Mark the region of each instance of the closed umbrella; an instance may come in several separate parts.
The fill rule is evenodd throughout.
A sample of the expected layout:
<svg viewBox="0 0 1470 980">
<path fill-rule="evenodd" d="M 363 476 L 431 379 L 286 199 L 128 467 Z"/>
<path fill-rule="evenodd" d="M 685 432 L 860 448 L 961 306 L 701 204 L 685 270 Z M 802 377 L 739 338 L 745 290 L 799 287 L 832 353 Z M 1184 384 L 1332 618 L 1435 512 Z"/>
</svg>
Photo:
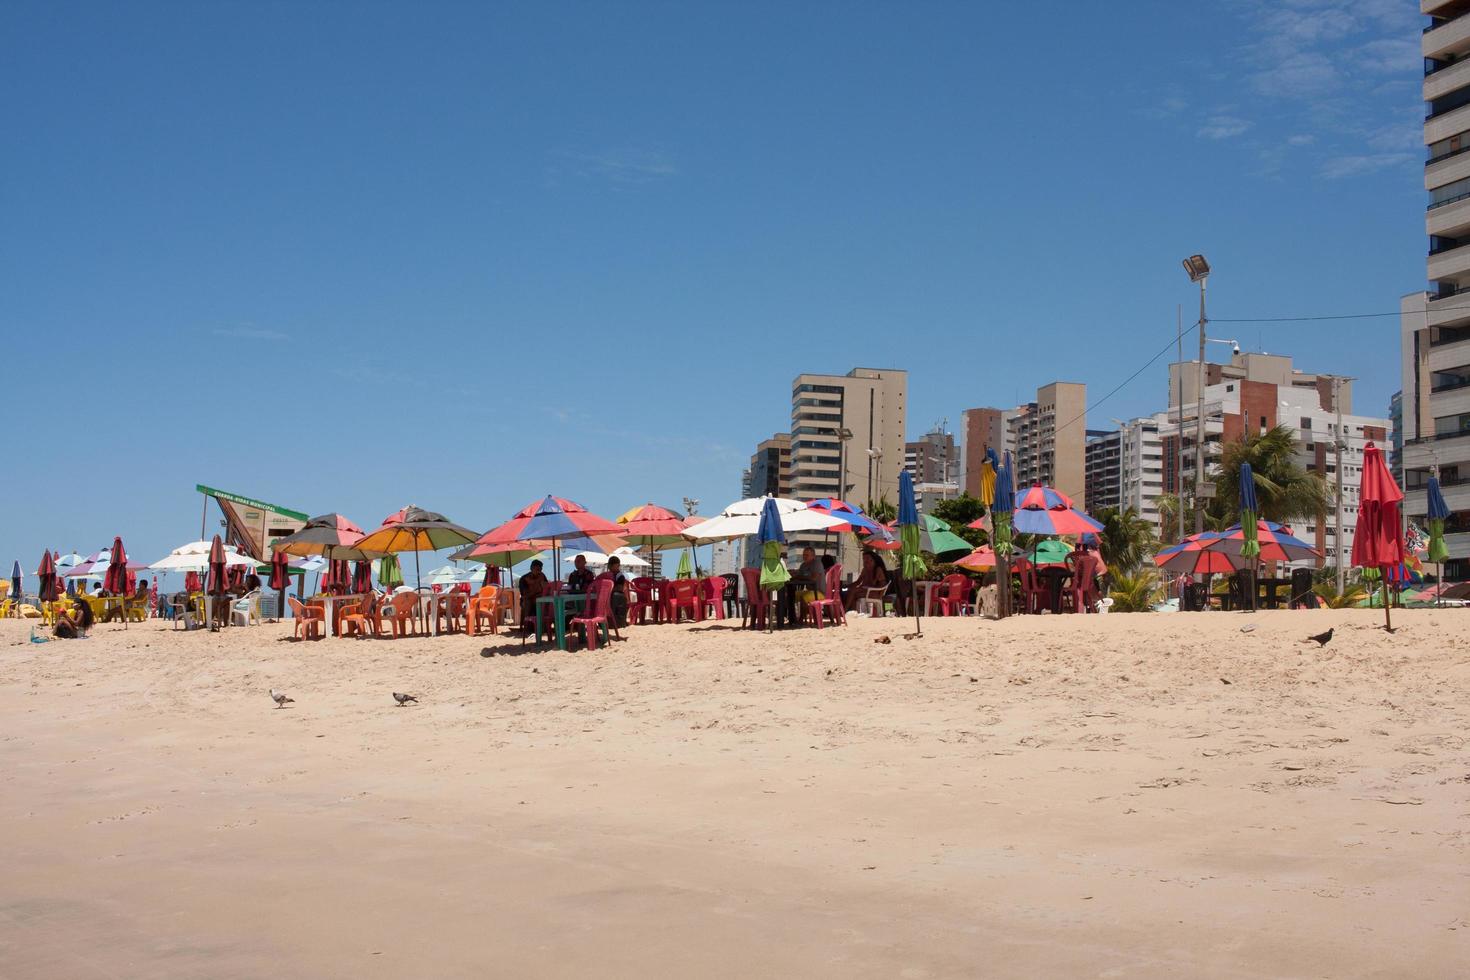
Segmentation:
<svg viewBox="0 0 1470 980">
<path fill-rule="evenodd" d="M 1353 564 L 1361 567 L 1379 569 L 1383 574 L 1383 590 L 1386 629 L 1392 631 L 1387 576 L 1388 570 L 1403 563 L 1405 559 L 1399 512 L 1403 494 L 1391 475 L 1380 450 L 1370 441 L 1364 448 L 1359 500 L 1359 510 L 1352 553 Z"/>
<path fill-rule="evenodd" d="M 763 506 L 756 532 L 756 537 L 762 548 L 762 556 L 759 583 L 764 592 L 774 592 L 782 588 L 790 579 L 790 574 L 783 561 L 782 552 L 785 539 L 781 515 L 775 498 L 767 497 Z M 768 630 L 770 621 L 768 616 Z"/>
<path fill-rule="evenodd" d="M 916 632 L 921 632 L 920 613 L 915 584 L 926 569 L 921 552 L 921 531 L 914 493 L 912 476 L 906 468 L 900 473 L 897 523 L 901 544 L 900 574 L 910 582 L 910 599 L 913 603 L 916 622 Z"/>
<path fill-rule="evenodd" d="M 1012 548 L 1012 534 L 1014 501 L 1011 456 L 1007 451 L 1004 465 L 997 469 L 993 500 L 990 506 L 992 520 L 991 541 L 1000 562 L 997 578 L 999 615 L 1003 617 L 1010 614 L 1011 588 L 1009 558 Z"/>
<path fill-rule="evenodd" d="M 190 593 L 195 593 L 202 592 L 203 588 L 203 584 L 200 573 L 196 571 L 188 571 L 185 576 L 185 590 Z"/>
<path fill-rule="evenodd" d="M 370 562 L 366 560 L 359 560 L 354 563 L 352 578 L 352 592 L 359 594 L 366 594 L 372 590 L 372 578 Z"/>
<path fill-rule="evenodd" d="M 38 599 L 44 603 L 55 602 L 60 594 L 53 554 L 49 551 L 45 551 L 37 573 L 39 581 Z"/>
<path fill-rule="evenodd" d="M 220 537 L 216 534 L 212 539 L 209 556 L 206 591 L 213 598 L 210 604 L 209 629 L 216 629 L 214 622 L 216 615 L 224 622 L 228 618 L 217 611 L 219 604 L 223 602 L 228 588 L 228 568 L 225 550 Z"/>
<path fill-rule="evenodd" d="M 1259 510 L 1253 473 L 1251 466 L 1248 462 L 1241 464 L 1239 478 L 1239 500 L 1241 511 L 1242 542 L 1240 554 L 1247 561 L 1246 568 L 1250 571 L 1249 608 L 1254 611 L 1256 605 L 1255 568 L 1261 553 L 1257 523 Z"/>
<path fill-rule="evenodd" d="M 13 562 L 13 568 L 10 583 L 10 588 L 13 606 L 12 607 L 18 614 L 22 598 L 22 575 L 21 568 L 18 558 Z"/>
<path fill-rule="evenodd" d="M 278 604 L 277 619 L 283 619 L 286 606 L 285 594 L 289 584 L 290 569 L 287 553 L 283 551 L 274 551 L 272 555 L 270 575 L 268 585 L 278 591 Z"/>
<path fill-rule="evenodd" d="M 115 596 L 125 596 L 130 595 L 128 561 L 122 541 L 120 537 L 115 537 L 104 579 L 104 589 Z M 128 617 L 124 607 L 122 618 L 125 628 L 128 629 Z"/>
<path fill-rule="evenodd" d="M 377 560 L 377 577 L 380 584 L 385 590 L 391 590 L 403 584 L 403 577 L 401 567 L 396 555 L 389 554 Z"/>
<path fill-rule="evenodd" d="M 690 557 L 692 549 L 682 552 L 676 574 L 676 577 L 680 579 L 686 579 L 694 577 L 694 574 Z"/>
<path fill-rule="evenodd" d="M 1438 593 L 1443 588 L 1443 562 L 1450 556 L 1444 540 L 1444 526 L 1450 512 L 1444 499 L 1437 476 L 1431 476 L 1428 482 L 1427 493 L 1429 538 L 1426 555 L 1427 560 L 1438 564 L 1437 577 L 1441 582 L 1435 598 L 1438 605 L 1440 597 Z"/>
</svg>

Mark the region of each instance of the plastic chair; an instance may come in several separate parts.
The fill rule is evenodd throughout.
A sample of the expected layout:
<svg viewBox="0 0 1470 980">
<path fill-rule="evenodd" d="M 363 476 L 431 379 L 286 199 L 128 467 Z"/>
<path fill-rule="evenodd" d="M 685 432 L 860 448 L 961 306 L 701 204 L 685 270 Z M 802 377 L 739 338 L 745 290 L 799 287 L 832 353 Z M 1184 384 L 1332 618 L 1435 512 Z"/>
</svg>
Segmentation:
<svg viewBox="0 0 1470 980">
<path fill-rule="evenodd" d="M 380 621 L 376 614 L 380 596 L 376 593 L 371 593 L 363 599 L 346 604 L 338 618 L 338 622 L 344 637 L 352 636 L 355 632 L 360 638 L 367 638 L 369 628 L 376 634 L 380 629 Z"/>
<path fill-rule="evenodd" d="M 195 616 L 194 607 L 191 597 L 187 593 L 181 592 L 166 598 L 162 606 L 167 612 L 167 617 L 172 620 L 174 629 L 178 629 L 181 623 L 186 631 L 195 628 L 198 624 Z"/>
<path fill-rule="evenodd" d="M 485 586 L 480 589 L 478 593 L 469 603 L 467 627 L 470 635 L 478 635 L 481 622 L 489 622 L 491 635 L 496 635 L 501 621 L 501 589 L 496 586 Z"/>
<path fill-rule="evenodd" d="M 453 590 L 445 600 L 445 616 L 448 621 L 448 632 L 467 632 L 468 626 L 468 615 L 469 597 L 459 590 Z"/>
<path fill-rule="evenodd" d="M 667 590 L 668 594 L 667 607 L 670 623 L 678 623 L 680 611 L 687 610 L 692 621 L 703 621 L 703 594 L 702 583 L 697 580 L 684 579 L 674 581 L 668 584 Z"/>
<path fill-rule="evenodd" d="M 390 621 L 395 638 L 406 636 L 411 628 L 416 634 L 417 630 L 416 623 L 420 598 L 418 592 L 410 591 L 393 594 L 391 600 L 382 607 L 382 616 Z"/>
<path fill-rule="evenodd" d="M 259 608 L 260 590 L 252 590 L 231 604 L 231 612 L 230 616 L 232 625 L 259 625 L 262 619 Z"/>
<path fill-rule="evenodd" d="M 702 614 L 704 618 L 724 619 L 724 597 L 727 583 L 723 577 L 713 576 L 703 580 L 704 593 Z"/>
<path fill-rule="evenodd" d="M 299 639 L 304 630 L 307 638 L 322 638 L 325 619 L 324 610 L 318 607 L 309 607 L 301 603 L 295 596 L 288 596 L 288 603 L 291 609 L 295 624 L 293 636 Z"/>
<path fill-rule="evenodd" d="M 1072 585 L 1069 591 L 1071 611 L 1075 613 L 1095 613 L 1095 605 L 1099 598 L 1097 587 L 1098 562 L 1090 555 L 1080 555 L 1073 561 L 1069 556 L 1069 562 L 1073 567 Z"/>
<path fill-rule="evenodd" d="M 1021 583 L 1021 606 L 1024 613 L 1038 614 L 1048 607 L 1050 600 L 1050 589 L 1040 580 L 1035 568 L 1029 560 L 1024 558 L 1015 558 L 1012 562 L 1012 570 L 1018 573 Z"/>
<path fill-rule="evenodd" d="M 654 616 L 654 622 L 659 623 L 662 618 L 662 611 L 658 601 L 655 580 L 650 577 L 639 577 L 631 580 L 630 585 L 632 593 L 628 610 L 628 618 L 630 623 L 635 621 L 640 624 L 646 623 L 646 613 L 651 610 Z"/>
<path fill-rule="evenodd" d="M 967 576 L 956 573 L 945 576 L 942 580 L 937 594 L 933 595 L 933 601 L 938 607 L 940 616 L 955 616 L 964 615 L 969 612 L 969 597 L 971 582 Z"/>
<path fill-rule="evenodd" d="M 741 614 L 741 601 L 739 597 L 739 586 L 740 580 L 739 576 L 733 573 L 725 573 L 720 576 L 726 584 L 724 592 L 725 614 L 729 619 Z"/>
<path fill-rule="evenodd" d="M 834 625 L 845 625 L 845 612 L 841 598 L 840 588 L 842 568 L 841 564 L 835 564 L 826 571 L 825 583 L 826 597 L 813 599 L 806 603 L 805 616 L 820 630 L 823 624 L 824 613 L 830 616 Z"/>
<path fill-rule="evenodd" d="M 862 595 L 857 602 L 857 611 L 871 617 L 880 617 L 886 615 L 888 602 L 888 588 L 883 586 L 865 588 Z"/>
<path fill-rule="evenodd" d="M 613 634 L 621 638 L 611 618 L 611 596 L 613 583 L 610 578 L 596 580 L 593 584 L 592 591 L 593 600 L 591 614 L 574 617 L 570 621 L 571 627 L 580 627 L 585 631 L 586 647 L 589 651 L 597 649 L 599 631 L 604 642 L 610 643 L 609 630 L 610 625 Z"/>
<path fill-rule="evenodd" d="M 771 611 L 771 601 L 770 594 L 762 590 L 759 581 L 759 570 L 754 568 L 743 568 L 740 573 L 746 587 L 745 605 L 742 616 L 742 627 L 761 628 L 768 626 Z"/>
</svg>

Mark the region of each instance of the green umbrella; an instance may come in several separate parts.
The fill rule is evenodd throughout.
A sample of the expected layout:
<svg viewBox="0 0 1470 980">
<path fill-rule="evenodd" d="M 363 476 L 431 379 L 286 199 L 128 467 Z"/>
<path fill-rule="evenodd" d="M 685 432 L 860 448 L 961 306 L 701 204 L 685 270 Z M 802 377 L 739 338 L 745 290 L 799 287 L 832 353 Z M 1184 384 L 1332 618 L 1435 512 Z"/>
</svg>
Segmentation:
<svg viewBox="0 0 1470 980">
<path fill-rule="evenodd" d="M 688 579 L 694 577 L 691 559 L 691 549 L 682 551 L 676 574 L 676 577 L 680 579 Z"/>
<path fill-rule="evenodd" d="M 379 583 L 386 589 L 391 589 L 403 584 L 403 578 L 400 565 L 397 556 L 391 554 L 379 559 L 375 563 L 376 567 L 375 572 Z"/>
<path fill-rule="evenodd" d="M 1033 563 L 1038 565 L 1064 563 L 1073 550 L 1070 545 L 1059 539 L 1049 538 L 1038 542 L 1033 550 Z"/>
<path fill-rule="evenodd" d="M 785 543 L 784 532 L 774 498 L 767 497 L 764 503 L 757 532 L 757 539 L 762 545 L 762 559 L 760 579 L 760 587 L 766 591 L 774 591 L 784 586 L 790 579 L 790 575 L 782 559 L 782 547 Z"/>
<path fill-rule="evenodd" d="M 885 550 L 902 550 L 904 544 L 902 533 L 904 526 L 911 528 L 911 533 L 917 536 L 917 550 L 931 554 L 941 561 L 947 558 L 958 557 L 973 551 L 972 545 L 952 532 L 949 523 L 931 515 L 922 515 L 917 519 L 919 523 L 895 527 L 900 533 L 894 542 L 875 542 L 869 538 L 868 546 Z"/>
</svg>

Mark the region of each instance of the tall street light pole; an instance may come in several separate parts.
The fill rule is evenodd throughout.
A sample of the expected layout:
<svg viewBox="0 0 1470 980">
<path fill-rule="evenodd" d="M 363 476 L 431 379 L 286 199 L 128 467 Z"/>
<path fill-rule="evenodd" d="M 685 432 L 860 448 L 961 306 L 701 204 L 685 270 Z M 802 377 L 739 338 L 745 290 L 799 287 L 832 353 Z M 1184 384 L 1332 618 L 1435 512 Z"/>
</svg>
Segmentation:
<svg viewBox="0 0 1470 980">
<path fill-rule="evenodd" d="M 1195 533 L 1203 532 L 1203 495 L 1206 490 L 1204 477 L 1205 431 L 1204 405 L 1205 399 L 1206 299 L 1206 285 L 1211 269 L 1203 254 L 1196 254 L 1182 261 L 1183 265 L 1192 282 L 1198 282 L 1200 289 L 1200 310 L 1198 323 L 1199 347 L 1197 370 L 1197 395 L 1195 489 Z"/>
</svg>

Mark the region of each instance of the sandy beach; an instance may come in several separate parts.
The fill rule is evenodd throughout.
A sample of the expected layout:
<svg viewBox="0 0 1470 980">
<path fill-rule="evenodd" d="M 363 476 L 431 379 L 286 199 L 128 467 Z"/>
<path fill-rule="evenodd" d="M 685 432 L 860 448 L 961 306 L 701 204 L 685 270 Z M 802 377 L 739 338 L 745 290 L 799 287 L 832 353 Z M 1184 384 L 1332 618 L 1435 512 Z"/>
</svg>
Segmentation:
<svg viewBox="0 0 1470 980">
<path fill-rule="evenodd" d="M 1000 977 L 1447 977 L 1466 973 L 1470 951 L 1470 610 L 1403 611 L 1394 636 L 1377 629 L 1381 612 L 1323 612 L 928 620 L 915 640 L 912 621 L 855 619 L 844 629 L 743 633 L 727 622 L 633 629 L 608 651 L 524 653 L 514 637 L 292 643 L 289 625 L 184 634 L 161 624 L 102 626 L 86 641 L 27 644 L 28 623 L 0 622 L 0 691 L 7 709 L 0 739 L 0 973 L 7 977 Z M 1324 650 L 1300 640 L 1331 625 L 1338 633 Z M 274 686 L 297 700 L 278 711 L 266 694 Z M 421 703 L 397 708 L 389 692 L 413 692 Z"/>
</svg>

